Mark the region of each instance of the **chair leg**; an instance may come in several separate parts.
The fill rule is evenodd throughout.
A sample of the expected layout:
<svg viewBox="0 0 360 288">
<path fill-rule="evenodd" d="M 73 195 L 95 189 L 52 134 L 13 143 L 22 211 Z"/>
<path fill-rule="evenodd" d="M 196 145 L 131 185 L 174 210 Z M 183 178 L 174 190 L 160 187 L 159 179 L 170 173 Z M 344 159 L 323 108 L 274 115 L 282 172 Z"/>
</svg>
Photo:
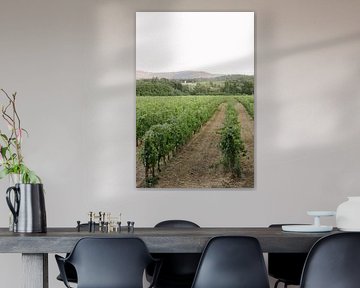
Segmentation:
<svg viewBox="0 0 360 288">
<path fill-rule="evenodd" d="M 280 283 L 284 283 L 284 288 L 287 288 L 288 286 L 288 284 L 287 283 L 280 280 L 277 280 L 274 285 L 274 288 L 277 288 L 279 284 Z"/>
</svg>

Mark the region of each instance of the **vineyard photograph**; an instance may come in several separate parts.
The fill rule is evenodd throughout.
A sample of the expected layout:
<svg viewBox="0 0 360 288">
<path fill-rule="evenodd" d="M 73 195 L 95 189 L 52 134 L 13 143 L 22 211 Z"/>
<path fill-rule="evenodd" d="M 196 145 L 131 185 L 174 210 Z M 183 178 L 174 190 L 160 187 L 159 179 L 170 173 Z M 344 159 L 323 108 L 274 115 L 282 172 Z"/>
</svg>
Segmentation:
<svg viewBox="0 0 360 288">
<path fill-rule="evenodd" d="M 136 188 L 254 188 L 254 119 L 255 115 L 254 86 L 254 12 L 136 12 Z"/>
</svg>

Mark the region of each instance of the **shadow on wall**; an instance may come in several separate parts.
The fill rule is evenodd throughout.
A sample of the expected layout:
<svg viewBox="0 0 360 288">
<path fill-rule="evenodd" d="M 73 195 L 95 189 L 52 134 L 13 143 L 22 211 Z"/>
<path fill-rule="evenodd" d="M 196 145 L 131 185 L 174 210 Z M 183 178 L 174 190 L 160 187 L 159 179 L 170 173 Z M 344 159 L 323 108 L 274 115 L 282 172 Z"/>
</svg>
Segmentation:
<svg viewBox="0 0 360 288">
<path fill-rule="evenodd" d="M 292 57 L 297 54 L 303 54 L 308 52 L 312 52 L 316 50 L 324 49 L 328 49 L 333 47 L 338 46 L 348 45 L 354 42 L 360 42 L 360 31 L 358 32 L 341 35 L 333 38 L 323 39 L 319 41 L 307 43 L 305 44 L 295 45 L 288 47 L 277 49 L 275 51 L 271 51 L 267 53 L 262 54 L 260 59 L 262 63 L 269 61 L 272 61 L 276 59 L 283 58 L 288 56 Z"/>
<path fill-rule="evenodd" d="M 312 203 L 322 203 L 323 207 L 312 207 L 318 209 L 335 209 L 334 203 L 340 203 L 345 196 L 356 193 L 360 184 L 354 171 L 359 171 L 360 156 L 358 149 L 360 142 L 360 116 L 358 112 L 360 108 L 359 86 L 357 85 L 359 72 L 359 60 L 356 54 L 360 47 L 360 32 L 341 35 L 318 41 L 312 41 L 314 33 L 309 36 L 309 43 L 286 46 L 286 39 L 282 39 L 283 48 L 276 48 L 280 44 L 273 42 L 271 34 L 267 35 L 262 31 L 265 35 L 258 35 L 264 45 L 257 48 L 256 99 L 257 157 L 262 163 L 261 168 L 265 171 L 272 169 L 271 175 L 258 170 L 257 178 L 262 177 L 262 184 L 266 190 L 275 191 L 270 201 L 276 201 L 277 186 L 281 184 L 283 190 L 289 188 L 289 193 L 281 196 L 288 205 L 283 208 L 282 215 L 294 215 L 294 207 L 311 207 Z M 264 19 L 268 31 L 272 31 L 270 19 Z"/>
</svg>

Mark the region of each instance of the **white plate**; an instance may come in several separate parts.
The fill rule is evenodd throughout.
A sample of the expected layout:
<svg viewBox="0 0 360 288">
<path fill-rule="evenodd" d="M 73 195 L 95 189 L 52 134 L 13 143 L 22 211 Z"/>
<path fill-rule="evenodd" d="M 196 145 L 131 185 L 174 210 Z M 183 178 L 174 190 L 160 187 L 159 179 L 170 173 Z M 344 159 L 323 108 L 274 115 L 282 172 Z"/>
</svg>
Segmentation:
<svg viewBox="0 0 360 288">
<path fill-rule="evenodd" d="M 328 226 L 320 225 L 322 226 L 308 225 L 283 225 L 282 228 L 283 231 L 290 232 L 328 232 L 332 231 L 333 227 L 332 226 Z"/>
<path fill-rule="evenodd" d="M 336 214 L 336 212 L 334 211 L 307 211 L 307 214 L 310 216 L 335 216 Z"/>
</svg>

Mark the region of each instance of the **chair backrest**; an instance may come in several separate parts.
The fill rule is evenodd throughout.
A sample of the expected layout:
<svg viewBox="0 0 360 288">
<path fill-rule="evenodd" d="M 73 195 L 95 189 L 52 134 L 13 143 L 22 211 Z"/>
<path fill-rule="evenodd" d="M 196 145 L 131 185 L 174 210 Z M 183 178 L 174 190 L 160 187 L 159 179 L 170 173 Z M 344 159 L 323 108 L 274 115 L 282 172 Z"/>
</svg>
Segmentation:
<svg viewBox="0 0 360 288">
<path fill-rule="evenodd" d="M 79 240 L 67 260 L 70 263 L 75 267 L 78 279 L 78 288 L 97 288 L 101 287 L 112 288 L 143 288 L 143 275 L 144 269 L 153 261 L 147 248 L 142 240 L 137 238 L 84 238 Z"/>
<path fill-rule="evenodd" d="M 157 228 L 200 228 L 200 226 L 193 222 L 186 220 L 166 220 L 156 224 L 154 227 Z"/>
<path fill-rule="evenodd" d="M 196 273 L 192 288 L 268 288 L 269 284 L 263 256 L 258 240 L 252 237 L 240 236 L 219 236 L 211 239 L 208 243 L 201 258 L 198 269 Z"/>
<path fill-rule="evenodd" d="M 157 286 L 162 287 L 169 287 L 173 286 L 178 287 L 190 287 L 192 283 L 195 274 L 201 255 L 200 253 L 164 253 L 162 254 L 156 254 L 156 257 L 162 259 L 162 267 L 158 276 L 157 282 Z M 193 222 L 186 220 L 166 220 L 156 224 L 154 228 L 200 228 L 200 226 Z"/>
<path fill-rule="evenodd" d="M 314 245 L 310 251 L 306 261 L 301 281 L 301 288 L 317 288 L 321 287 L 332 288 L 351 288 L 360 287 L 360 233 L 354 232 L 350 232 L 348 233 L 343 233 L 333 234 L 322 238 L 317 242 Z"/>
</svg>

